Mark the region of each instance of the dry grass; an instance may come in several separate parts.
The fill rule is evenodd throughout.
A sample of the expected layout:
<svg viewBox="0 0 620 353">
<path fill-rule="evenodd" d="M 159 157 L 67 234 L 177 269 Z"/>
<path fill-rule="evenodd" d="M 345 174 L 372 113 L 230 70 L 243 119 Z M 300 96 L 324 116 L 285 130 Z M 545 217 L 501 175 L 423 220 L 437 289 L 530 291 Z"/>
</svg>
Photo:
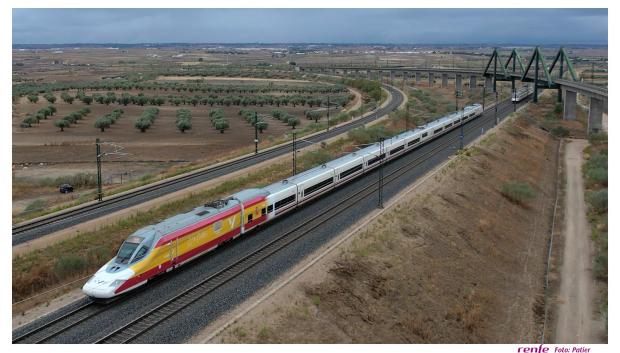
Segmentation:
<svg viewBox="0 0 620 353">
<path fill-rule="evenodd" d="M 539 259 L 544 257 L 555 176 L 556 140 L 522 118 L 513 123 L 519 134 L 501 129 L 490 139 L 457 158 L 458 168 L 448 168 L 435 179 L 422 185 L 424 193 L 408 198 L 373 222 L 325 266 L 329 269 L 326 275 L 308 275 L 324 278 L 316 283 L 298 283 L 300 290 L 286 298 L 272 297 L 275 309 L 255 309 L 258 316 L 250 315 L 252 325 L 243 319 L 235 325 L 234 330 L 244 330 L 244 337 L 223 332 L 222 342 L 315 343 L 472 343 L 536 341 L 540 322 L 540 298 L 544 265 Z M 522 207 L 505 198 L 501 192 L 502 184 L 514 179 L 524 180 L 537 192 L 529 203 L 540 207 Z M 262 336 L 256 327 L 269 328 L 269 337 Z"/>
</svg>

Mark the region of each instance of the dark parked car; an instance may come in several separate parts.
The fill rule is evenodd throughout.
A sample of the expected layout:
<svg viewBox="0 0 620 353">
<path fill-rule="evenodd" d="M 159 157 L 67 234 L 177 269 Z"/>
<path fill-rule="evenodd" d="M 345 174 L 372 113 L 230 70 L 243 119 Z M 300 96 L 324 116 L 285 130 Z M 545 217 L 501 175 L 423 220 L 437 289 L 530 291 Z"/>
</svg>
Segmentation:
<svg viewBox="0 0 620 353">
<path fill-rule="evenodd" d="M 69 184 L 61 184 L 59 188 L 60 193 L 64 193 L 64 194 L 73 192 L 74 190 L 73 186 Z"/>
</svg>

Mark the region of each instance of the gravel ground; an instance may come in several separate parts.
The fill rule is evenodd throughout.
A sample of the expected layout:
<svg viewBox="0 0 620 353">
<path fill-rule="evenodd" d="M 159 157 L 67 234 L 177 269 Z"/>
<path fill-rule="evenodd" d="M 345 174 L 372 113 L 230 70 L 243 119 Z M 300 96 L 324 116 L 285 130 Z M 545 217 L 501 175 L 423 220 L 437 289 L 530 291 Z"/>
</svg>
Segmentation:
<svg viewBox="0 0 620 353">
<path fill-rule="evenodd" d="M 165 276 L 160 280 L 147 286 L 144 290 L 111 305 L 109 309 L 60 335 L 52 343 L 85 343 L 94 341 L 133 319 L 184 289 L 194 285 L 204 278 L 231 264 L 243 254 L 251 252 L 304 219 L 357 190 L 366 187 L 378 178 L 378 170 L 369 174 L 342 187 L 314 202 L 305 206 L 283 219 L 277 220 Z M 367 214 L 377 206 L 378 198 L 376 194 L 357 203 L 354 207 L 325 223 L 319 228 L 280 251 L 165 321 L 139 338 L 138 343 L 182 343 L 219 316 L 245 300 L 258 290 L 271 282 L 296 263 Z M 447 158 L 459 147 L 457 141 L 452 148 L 446 148 L 384 188 L 385 197 L 390 198 Z M 458 129 L 449 133 L 438 141 L 434 141 L 384 166 L 386 175 L 391 171 L 407 163 L 436 146 L 447 137 L 452 138 L 459 135 Z M 485 132 L 494 125 L 493 111 L 485 112 Z M 43 322 L 66 312 L 69 308 L 64 308 L 34 323 L 38 326 Z M 466 144 L 480 135 L 480 128 L 464 136 Z M 512 111 L 510 102 L 499 107 L 500 117 Z M 14 337 L 33 325 L 27 325 L 13 332 Z"/>
</svg>

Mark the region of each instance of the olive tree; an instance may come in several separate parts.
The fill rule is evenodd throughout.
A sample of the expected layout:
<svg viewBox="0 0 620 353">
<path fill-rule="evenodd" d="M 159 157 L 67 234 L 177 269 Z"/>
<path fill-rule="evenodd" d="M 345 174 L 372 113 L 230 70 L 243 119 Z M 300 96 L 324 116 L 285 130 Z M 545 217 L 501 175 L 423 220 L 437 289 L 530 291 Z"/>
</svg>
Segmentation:
<svg viewBox="0 0 620 353">
<path fill-rule="evenodd" d="M 100 129 L 102 133 L 103 132 L 104 132 L 106 128 L 109 128 L 113 122 L 106 116 L 103 117 L 96 120 L 94 125 L 95 127 Z"/>
<path fill-rule="evenodd" d="M 53 93 L 48 92 L 46 93 L 45 93 L 44 97 L 49 103 L 54 104 L 57 99 Z"/>
<path fill-rule="evenodd" d="M 215 121 L 214 126 L 216 130 L 220 131 L 220 133 L 224 133 L 224 130 L 229 129 L 229 124 L 228 120 L 224 119 L 220 119 Z"/>
<path fill-rule="evenodd" d="M 60 131 L 63 132 L 65 128 L 70 126 L 70 122 L 64 119 L 60 119 L 55 121 L 54 124 L 56 127 L 60 128 Z"/>
</svg>

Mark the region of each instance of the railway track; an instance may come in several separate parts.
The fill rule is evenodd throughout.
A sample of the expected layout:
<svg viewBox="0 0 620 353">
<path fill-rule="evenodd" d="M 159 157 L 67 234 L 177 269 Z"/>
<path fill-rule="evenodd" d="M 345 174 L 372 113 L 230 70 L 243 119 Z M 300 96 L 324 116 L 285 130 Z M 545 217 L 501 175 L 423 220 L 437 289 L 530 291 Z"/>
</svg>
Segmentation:
<svg viewBox="0 0 620 353">
<path fill-rule="evenodd" d="M 292 151 L 292 143 L 287 143 L 268 150 L 262 151 L 257 154 L 240 158 L 230 162 L 168 180 L 127 193 L 105 199 L 101 202 L 91 204 L 13 227 L 12 232 L 12 242 L 13 246 L 26 242 L 62 229 L 107 215 L 112 213 L 162 196 L 230 173 L 285 154 Z M 349 130 L 375 120 L 393 111 L 403 102 L 404 98 L 397 90 L 389 86 L 383 85 L 391 94 L 393 99 L 384 107 L 379 109 L 367 116 L 354 121 L 348 124 L 339 126 L 297 142 L 298 148 L 303 148 L 341 134 Z"/>
<path fill-rule="evenodd" d="M 132 342 L 157 325 L 246 271 L 270 256 L 338 215 L 361 200 L 377 192 L 379 185 L 378 180 L 346 197 L 339 202 L 323 209 L 321 213 L 298 224 L 292 229 L 282 233 L 274 239 L 227 267 L 206 278 L 192 287 L 180 293 L 105 336 L 92 343 L 108 343 L 115 344 Z M 412 163 L 404 165 L 384 176 L 383 183 L 388 184 L 397 180 L 403 175 L 434 156 L 438 151 L 442 151 L 459 141 L 459 136 L 450 138 L 416 158 Z M 466 134 L 476 130 L 489 121 L 484 119 L 475 119 L 464 129 Z M 498 118 L 512 110 L 512 105 L 508 104 L 498 108 Z M 490 120 L 493 117 L 485 117 Z"/>
<path fill-rule="evenodd" d="M 194 286 L 180 293 L 105 336 L 95 340 L 91 343 L 128 343 L 132 342 L 161 322 L 174 315 L 201 298 L 207 295 L 268 257 L 312 231 L 328 220 L 334 218 L 353 205 L 376 192 L 378 187 L 378 181 L 374 181 L 367 187 L 362 188 L 345 198 L 340 202 L 327 207 L 320 213 L 289 230 L 279 235 L 274 239 L 236 261 L 227 267 L 206 278 Z M 104 311 L 110 305 L 104 306 L 90 301 L 53 320 L 35 328 L 14 338 L 12 343 L 45 343 L 57 336 Z M 448 148 L 457 144 L 459 137 L 443 136 L 441 143 L 417 157 L 411 162 L 400 167 L 384 177 L 384 184 L 388 184 L 398 180 L 401 176 Z M 465 135 L 478 130 L 493 119 L 493 107 L 485 112 L 486 116 L 480 117 L 467 123 L 464 128 Z M 498 108 L 498 115 L 500 119 L 512 111 L 512 105 L 505 100 Z"/>
<path fill-rule="evenodd" d="M 105 309 L 105 307 L 98 304 L 91 300 L 89 300 L 84 303 L 64 314 L 44 324 L 22 334 L 12 339 L 12 343 L 44 343 L 86 320 L 95 316 Z"/>
</svg>

